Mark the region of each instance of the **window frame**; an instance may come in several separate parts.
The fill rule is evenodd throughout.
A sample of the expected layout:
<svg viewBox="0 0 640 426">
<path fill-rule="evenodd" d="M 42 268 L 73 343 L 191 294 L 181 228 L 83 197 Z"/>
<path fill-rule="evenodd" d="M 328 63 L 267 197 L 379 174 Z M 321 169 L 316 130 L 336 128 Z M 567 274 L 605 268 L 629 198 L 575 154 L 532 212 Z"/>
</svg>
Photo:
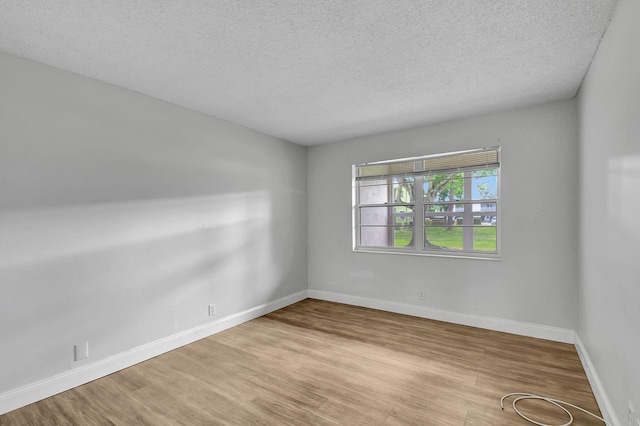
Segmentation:
<svg viewBox="0 0 640 426">
<path fill-rule="evenodd" d="M 501 207 L 501 146 L 427 155 L 423 156 L 371 162 L 352 165 L 352 250 L 356 252 L 463 258 L 491 260 L 501 260 L 501 224 L 502 220 Z M 450 248 L 425 248 L 425 237 L 428 227 L 425 223 L 425 210 L 428 205 L 453 203 L 470 205 L 472 210 L 466 217 L 474 217 L 473 204 L 482 205 L 488 203 L 483 199 L 467 198 L 465 190 L 462 200 L 435 201 L 427 202 L 425 198 L 424 178 L 431 175 L 461 173 L 490 169 L 496 169 L 496 199 L 487 199 L 491 204 L 495 203 L 495 213 L 496 221 L 495 225 L 496 237 L 496 251 L 469 250 Z M 363 225 L 361 221 L 361 209 L 369 207 L 390 207 L 407 205 L 414 205 L 413 236 L 413 246 L 364 246 L 360 244 Z M 360 183 L 377 179 L 385 179 L 403 178 L 409 176 L 414 177 L 414 204 L 392 202 L 373 204 L 361 204 L 360 197 Z M 494 151 L 497 162 L 487 165 L 479 163 L 469 166 L 455 167 L 457 156 L 481 154 Z M 386 167 L 389 171 L 394 168 L 403 169 L 400 173 L 384 173 L 379 176 L 360 176 L 359 173 L 366 167 Z M 429 162 L 441 163 L 446 164 L 452 161 L 454 166 L 447 169 L 424 170 L 425 165 Z M 406 165 L 414 162 L 414 171 L 406 171 Z M 471 233 L 478 227 L 474 222 L 469 228 Z M 462 179 L 474 179 L 472 174 Z M 454 212 L 444 212 L 446 217 Z M 423 163 L 420 171 L 419 163 Z M 392 186 L 391 181 L 387 185 Z"/>
</svg>

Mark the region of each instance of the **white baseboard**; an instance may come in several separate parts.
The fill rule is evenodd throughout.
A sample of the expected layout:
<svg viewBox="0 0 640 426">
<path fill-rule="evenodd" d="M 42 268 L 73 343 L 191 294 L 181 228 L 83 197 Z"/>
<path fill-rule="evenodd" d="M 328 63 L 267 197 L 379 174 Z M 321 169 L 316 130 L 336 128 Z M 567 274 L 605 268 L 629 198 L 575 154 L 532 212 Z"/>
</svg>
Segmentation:
<svg viewBox="0 0 640 426">
<path fill-rule="evenodd" d="M 126 351 L 102 360 L 76 368 L 19 388 L 0 394 L 0 415 L 5 413 L 92 381 L 193 342 L 225 330 L 302 300 L 308 298 L 308 291 L 304 290 L 284 297 L 211 322 Z"/>
<path fill-rule="evenodd" d="M 566 329 L 535 324 L 482 316 L 464 314 L 396 302 L 337 293 L 309 289 L 308 293 L 311 298 L 342 303 L 420 317 L 492 330 L 572 344 L 574 343 L 575 332 L 571 329 Z"/>
<path fill-rule="evenodd" d="M 576 332 L 575 339 L 575 344 L 578 355 L 581 361 L 591 387 L 599 407 L 608 426 L 620 426 L 622 425 L 615 413 L 611 401 L 608 397 L 603 385 L 599 377 L 584 345 Z"/>
</svg>

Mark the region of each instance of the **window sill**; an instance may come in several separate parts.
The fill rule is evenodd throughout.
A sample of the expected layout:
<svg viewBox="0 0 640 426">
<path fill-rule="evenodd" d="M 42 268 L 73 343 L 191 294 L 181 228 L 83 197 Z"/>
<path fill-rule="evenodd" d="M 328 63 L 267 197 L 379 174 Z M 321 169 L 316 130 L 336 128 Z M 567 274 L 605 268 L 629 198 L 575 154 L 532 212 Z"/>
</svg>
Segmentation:
<svg viewBox="0 0 640 426">
<path fill-rule="evenodd" d="M 364 248 L 359 247 L 353 248 L 353 252 L 358 253 L 368 253 L 387 254 L 398 255 L 421 256 L 433 257 L 456 258 L 480 260 L 501 261 L 501 256 L 497 253 L 480 253 L 462 252 L 458 253 L 449 251 L 444 252 L 404 250 L 397 249 L 395 250 L 391 250 L 383 248 L 378 249 L 376 248 Z"/>
</svg>

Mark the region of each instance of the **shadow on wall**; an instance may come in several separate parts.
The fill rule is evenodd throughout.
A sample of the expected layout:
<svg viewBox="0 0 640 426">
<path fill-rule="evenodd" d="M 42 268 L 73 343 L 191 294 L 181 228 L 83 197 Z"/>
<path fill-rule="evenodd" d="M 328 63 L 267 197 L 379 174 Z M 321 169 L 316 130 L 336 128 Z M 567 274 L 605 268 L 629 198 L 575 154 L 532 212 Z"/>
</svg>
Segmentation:
<svg viewBox="0 0 640 426">
<path fill-rule="evenodd" d="M 93 362 L 146 343 L 209 322 L 207 304 L 216 302 L 218 318 L 270 300 L 282 284 L 287 264 L 274 253 L 274 231 L 272 201 L 266 190 L 195 198 L 154 200 L 17 211 L 0 214 L 0 340 L 2 347 L 17 350 L 0 352 L 0 393 L 80 365 L 73 362 L 73 344 L 90 341 L 90 357 L 86 362 Z"/>
</svg>

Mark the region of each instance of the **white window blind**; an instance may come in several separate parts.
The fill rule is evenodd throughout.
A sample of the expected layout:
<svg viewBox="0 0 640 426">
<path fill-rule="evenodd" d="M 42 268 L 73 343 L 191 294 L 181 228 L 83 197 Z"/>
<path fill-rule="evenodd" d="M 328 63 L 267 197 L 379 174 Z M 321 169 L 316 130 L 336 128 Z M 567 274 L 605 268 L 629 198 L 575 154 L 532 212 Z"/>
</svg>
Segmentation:
<svg viewBox="0 0 640 426">
<path fill-rule="evenodd" d="M 485 148 L 474 150 L 463 151 L 397 160 L 366 163 L 357 166 L 357 179 L 391 176 L 420 174 L 447 173 L 451 173 L 468 169 L 474 169 L 483 168 L 487 169 L 499 167 L 499 148 L 496 147 L 492 148 Z"/>
</svg>

